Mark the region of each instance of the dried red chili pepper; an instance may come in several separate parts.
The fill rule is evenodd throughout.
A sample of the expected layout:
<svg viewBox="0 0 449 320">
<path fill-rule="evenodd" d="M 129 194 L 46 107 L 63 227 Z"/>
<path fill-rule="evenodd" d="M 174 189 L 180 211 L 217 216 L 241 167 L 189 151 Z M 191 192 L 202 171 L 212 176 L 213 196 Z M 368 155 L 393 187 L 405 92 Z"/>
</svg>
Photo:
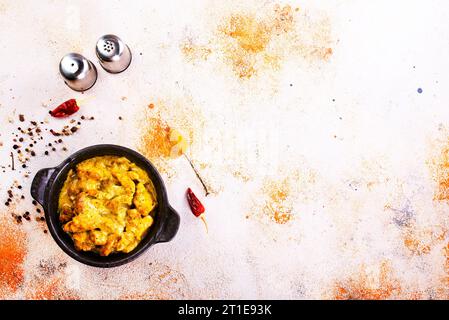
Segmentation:
<svg viewBox="0 0 449 320">
<path fill-rule="evenodd" d="M 49 112 L 51 116 L 58 118 L 63 118 L 71 115 L 75 113 L 79 110 L 79 107 L 75 99 L 71 99 L 66 101 L 53 110 Z"/>
<path fill-rule="evenodd" d="M 205 212 L 205 208 L 190 188 L 188 188 L 187 191 L 187 199 L 193 214 L 197 217 L 198 217 Z"/>
<path fill-rule="evenodd" d="M 204 216 L 205 210 L 204 206 L 203 205 L 190 188 L 188 188 L 187 191 L 186 196 L 190 207 L 192 212 L 195 216 L 196 217 L 200 218 L 203 222 L 205 225 L 207 233 L 208 231 L 208 226 Z"/>
</svg>

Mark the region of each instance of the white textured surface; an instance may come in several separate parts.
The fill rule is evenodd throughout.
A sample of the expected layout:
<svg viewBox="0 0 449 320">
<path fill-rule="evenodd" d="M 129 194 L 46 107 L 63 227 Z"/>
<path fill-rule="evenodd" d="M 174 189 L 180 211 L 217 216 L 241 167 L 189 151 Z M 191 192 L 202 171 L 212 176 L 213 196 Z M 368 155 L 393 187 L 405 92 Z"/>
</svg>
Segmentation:
<svg viewBox="0 0 449 320">
<path fill-rule="evenodd" d="M 17 115 L 24 114 L 27 120 L 44 119 L 49 111 L 42 104 L 52 107 L 71 97 L 87 99 L 81 110 L 97 120 L 84 123 L 79 133 L 64 140 L 70 152 L 97 143 L 112 143 L 138 148 L 141 120 L 148 103 L 163 101 L 162 117 L 185 120 L 192 109 L 201 114 L 202 122 L 190 151 L 191 159 L 202 167 L 204 177 L 216 192 L 204 200 L 210 230 L 206 235 L 203 225 L 191 215 L 184 198 L 185 189 L 190 186 L 201 195 L 201 187 L 185 159 L 168 160 L 168 173 L 164 173 L 171 204 L 179 211 L 182 221 L 178 235 L 172 242 L 154 246 L 138 260 L 123 267 L 107 270 L 86 267 L 65 256 L 50 237 L 35 222 L 22 224 L 28 238 L 24 280 L 19 289 L 6 297 L 27 297 L 40 273 L 40 260 L 66 262 L 68 267 L 51 276 L 63 278 L 58 290 L 83 298 L 111 298 L 128 297 L 163 298 L 335 298 L 335 287 L 345 287 L 354 297 L 407 298 L 448 297 L 444 249 L 448 242 L 447 233 L 432 243 L 430 252 L 416 254 L 404 245 L 404 236 L 409 230 L 394 223 L 396 212 L 385 207 L 402 208 L 408 203 L 412 211 L 414 229 L 447 230 L 449 209 L 445 202 L 433 201 L 436 187 L 429 164 L 441 141 L 447 141 L 449 66 L 449 3 L 445 1 L 281 1 L 307 14 L 298 16 L 294 29 L 306 26 L 301 19 L 325 19 L 330 30 L 332 54 L 329 59 L 309 62 L 307 54 L 282 53 L 279 70 L 263 69 L 249 79 L 239 79 L 221 52 L 217 29 L 230 15 L 240 12 L 270 13 L 276 2 L 240 1 L 82 1 L 0 1 L 0 142 L 1 165 L 9 165 L 12 142 L 11 134 L 19 124 Z M 97 38 L 106 33 L 115 33 L 128 43 L 134 55 L 130 68 L 120 75 L 109 75 L 100 68 L 97 85 L 83 95 L 70 91 L 59 78 L 57 67 L 61 56 L 73 50 L 95 61 L 94 48 Z M 294 218 L 285 224 L 277 224 L 264 215 L 266 187 L 271 183 L 288 185 L 288 200 Z M 210 46 L 213 52 L 206 61 L 188 61 L 180 48 L 187 39 Z M 40 154 L 30 165 L 31 172 L 60 163 L 69 153 L 57 152 L 46 158 Z M 9 170 L 0 174 L 0 193 L 6 197 L 6 190 L 15 178 L 27 189 L 31 181 Z M 19 203 L 18 211 L 31 207 L 29 201 Z M 322 29 L 312 24 L 305 36 Z M 242 171 L 249 179 L 237 178 L 236 171 Z M 3 207 L 0 213 L 9 218 L 9 209 Z M 50 119 L 52 125 L 59 125 L 58 120 Z M 276 51 L 286 48 L 282 42 Z M 49 298 L 65 297 L 59 293 Z"/>
</svg>

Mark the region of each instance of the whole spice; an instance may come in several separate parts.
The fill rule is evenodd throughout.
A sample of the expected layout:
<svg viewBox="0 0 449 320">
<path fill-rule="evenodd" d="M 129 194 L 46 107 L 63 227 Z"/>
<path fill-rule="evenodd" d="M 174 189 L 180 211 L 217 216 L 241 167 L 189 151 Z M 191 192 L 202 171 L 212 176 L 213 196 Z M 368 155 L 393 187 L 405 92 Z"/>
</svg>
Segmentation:
<svg viewBox="0 0 449 320">
<path fill-rule="evenodd" d="M 13 152 L 10 153 L 11 161 L 11 168 L 14 172 L 15 169 L 14 156 Z"/>
<path fill-rule="evenodd" d="M 204 215 L 205 211 L 205 209 L 203 205 L 190 188 L 188 188 L 187 191 L 186 195 L 190 208 L 192 212 L 195 216 L 196 217 L 201 219 L 205 225 L 206 229 L 206 232 L 208 232 L 208 226 Z"/>
<path fill-rule="evenodd" d="M 25 179 L 29 179 L 31 172 L 29 169 L 32 162 L 42 154 L 48 156 L 53 152 L 60 151 L 67 152 L 68 148 L 64 144 L 63 137 L 76 134 L 81 129 L 82 121 L 89 120 L 84 116 L 85 120 L 81 120 L 79 114 L 78 119 L 61 119 L 62 122 L 66 122 L 61 130 L 52 129 L 49 124 L 49 120 L 26 119 L 30 121 L 25 121 L 25 115 L 22 123 L 11 132 L 11 148 L 9 154 L 9 164 L 4 166 L 0 166 L 0 172 L 5 173 L 7 168 L 20 175 Z M 26 200 L 25 194 L 28 192 L 16 180 L 11 186 L 11 192 L 9 192 L 6 199 L 0 199 L 4 205 L 10 209 L 15 209 L 15 206 Z M 28 219 L 21 214 L 12 215 L 16 222 L 21 223 Z M 62 136 L 55 139 L 53 135 Z M 79 99 L 76 103 L 81 103 Z"/>
<path fill-rule="evenodd" d="M 66 101 L 60 105 L 55 109 L 52 111 L 50 111 L 50 115 L 57 118 L 63 118 L 71 115 L 75 113 L 79 110 L 79 107 L 75 99 L 71 99 Z"/>
<path fill-rule="evenodd" d="M 189 163 L 191 167 L 195 173 L 197 177 L 202 185 L 205 192 L 205 196 L 207 197 L 210 193 L 207 187 L 207 186 L 196 168 L 188 156 L 185 153 L 183 154 L 185 158 Z"/>
</svg>

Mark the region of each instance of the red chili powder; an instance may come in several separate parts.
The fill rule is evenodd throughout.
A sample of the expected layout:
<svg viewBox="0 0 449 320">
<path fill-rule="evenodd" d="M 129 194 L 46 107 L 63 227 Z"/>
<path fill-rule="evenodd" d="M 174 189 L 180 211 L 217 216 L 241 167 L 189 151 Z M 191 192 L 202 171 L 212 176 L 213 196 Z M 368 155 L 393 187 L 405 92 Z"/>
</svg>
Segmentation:
<svg viewBox="0 0 449 320">
<path fill-rule="evenodd" d="M 0 292 L 4 293 L 9 291 L 15 292 L 22 284 L 24 280 L 24 272 L 23 263 L 26 256 L 26 235 L 24 231 L 20 229 L 21 228 L 5 217 L 1 217 L 0 220 Z"/>
<path fill-rule="evenodd" d="M 64 279 L 60 276 L 56 276 L 51 279 L 45 279 L 37 280 L 31 284 L 30 288 L 26 294 L 26 299 L 33 300 L 78 300 L 80 299 L 79 295 L 75 292 L 66 288 L 64 284 Z"/>
</svg>

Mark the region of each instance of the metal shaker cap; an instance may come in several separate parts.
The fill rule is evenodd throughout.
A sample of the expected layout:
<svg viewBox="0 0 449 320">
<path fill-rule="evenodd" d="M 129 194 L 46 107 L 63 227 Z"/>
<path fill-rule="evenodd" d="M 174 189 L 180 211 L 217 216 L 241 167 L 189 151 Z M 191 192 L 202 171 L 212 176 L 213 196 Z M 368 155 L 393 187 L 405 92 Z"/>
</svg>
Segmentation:
<svg viewBox="0 0 449 320">
<path fill-rule="evenodd" d="M 132 55 L 130 50 L 128 46 L 118 37 L 111 34 L 102 36 L 97 42 L 96 47 L 96 54 L 102 67 L 108 72 L 113 73 L 118 73 L 122 72 L 127 69 L 130 64 L 132 59 Z"/>
<path fill-rule="evenodd" d="M 76 91 L 85 91 L 91 88 L 95 83 L 97 79 L 97 72 L 96 68 L 92 62 L 87 59 L 83 56 L 77 53 L 70 53 L 65 56 L 61 59 L 59 67 L 60 73 L 64 79 L 65 83 L 72 89 Z"/>
</svg>

